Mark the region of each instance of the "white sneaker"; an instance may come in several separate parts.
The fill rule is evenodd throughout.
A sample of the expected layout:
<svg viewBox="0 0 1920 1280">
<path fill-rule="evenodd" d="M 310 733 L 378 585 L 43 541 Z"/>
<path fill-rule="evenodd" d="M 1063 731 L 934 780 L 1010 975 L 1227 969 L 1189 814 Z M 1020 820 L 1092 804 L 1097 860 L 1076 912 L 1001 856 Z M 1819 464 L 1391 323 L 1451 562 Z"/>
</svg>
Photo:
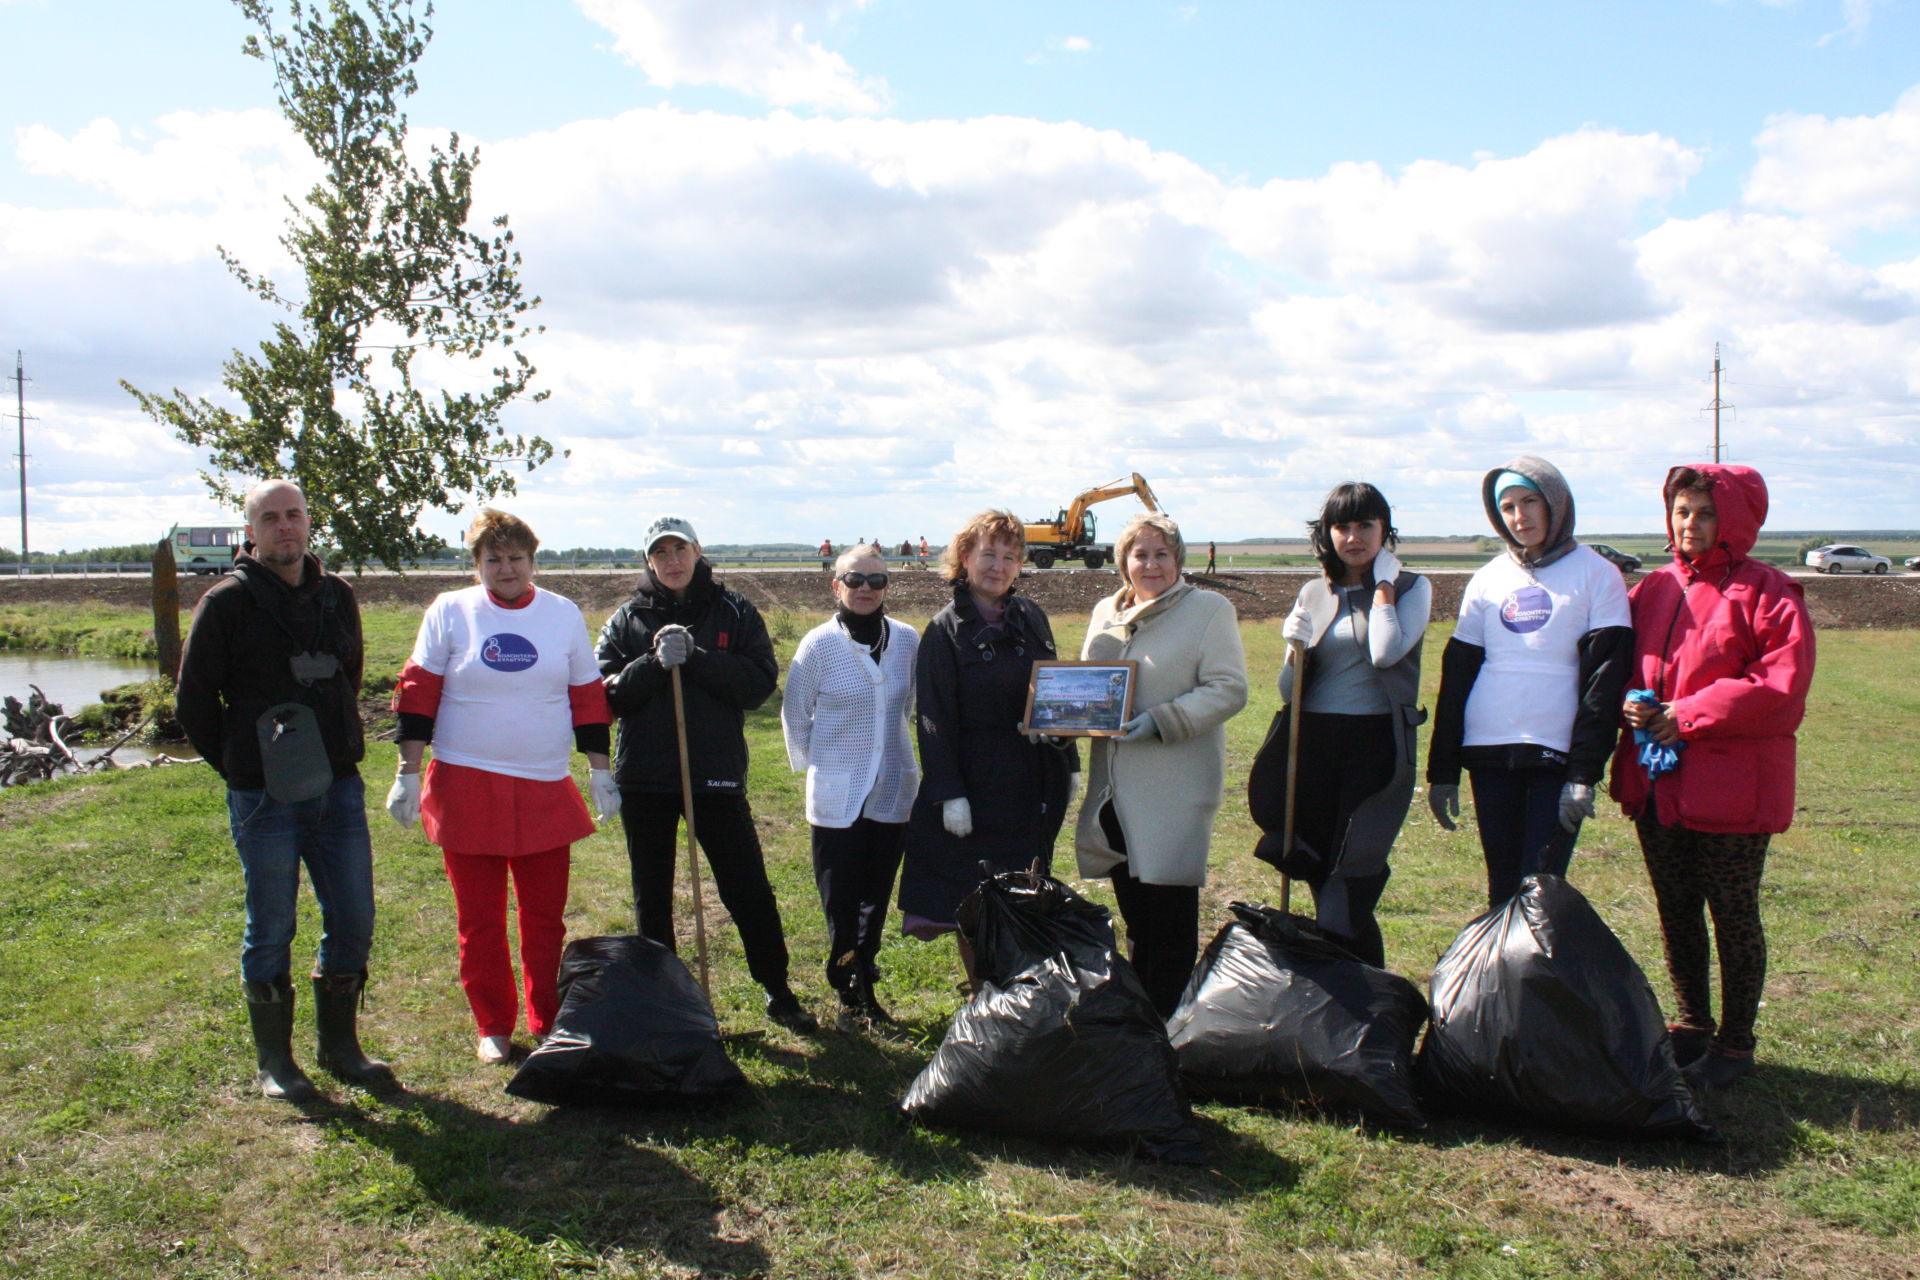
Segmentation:
<svg viewBox="0 0 1920 1280">
<path fill-rule="evenodd" d="M 477 1047 L 477 1057 L 483 1063 L 489 1065 L 504 1065 L 510 1060 L 512 1048 L 510 1037 L 496 1035 L 480 1037 Z"/>
</svg>

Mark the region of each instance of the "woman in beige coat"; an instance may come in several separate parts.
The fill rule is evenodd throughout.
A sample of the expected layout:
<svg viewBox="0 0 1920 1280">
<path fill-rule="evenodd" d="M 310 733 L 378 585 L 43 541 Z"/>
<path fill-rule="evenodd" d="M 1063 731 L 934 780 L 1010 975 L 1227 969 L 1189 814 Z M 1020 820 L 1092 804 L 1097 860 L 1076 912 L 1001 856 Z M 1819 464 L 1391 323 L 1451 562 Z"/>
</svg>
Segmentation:
<svg viewBox="0 0 1920 1280">
<path fill-rule="evenodd" d="M 1131 959 L 1157 1009 L 1166 1017 L 1178 1002 L 1197 957 L 1199 888 L 1205 881 L 1212 823 L 1221 802 L 1225 765 L 1225 723 L 1246 705 L 1248 689 L 1235 609 L 1226 598 L 1181 580 L 1186 548 L 1177 525 L 1162 513 L 1135 517 L 1116 540 L 1116 562 L 1124 586 L 1094 608 L 1081 657 L 1096 661 L 1134 660 L 1138 665 L 1131 718 L 1121 737 L 1093 740 L 1090 778 L 1076 833 L 1079 870 L 1084 877 L 1111 877 L 1131 950 Z"/>
</svg>

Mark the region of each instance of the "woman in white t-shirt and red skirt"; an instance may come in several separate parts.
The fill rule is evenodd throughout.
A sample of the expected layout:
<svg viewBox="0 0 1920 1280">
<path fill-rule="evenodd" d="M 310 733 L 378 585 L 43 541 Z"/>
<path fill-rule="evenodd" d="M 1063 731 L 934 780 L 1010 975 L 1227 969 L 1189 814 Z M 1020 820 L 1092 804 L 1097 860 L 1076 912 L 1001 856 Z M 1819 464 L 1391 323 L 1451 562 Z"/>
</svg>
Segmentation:
<svg viewBox="0 0 1920 1280">
<path fill-rule="evenodd" d="M 386 807 L 402 827 L 421 821 L 428 839 L 441 847 L 456 906 L 460 979 L 478 1027 L 478 1058 L 492 1065 L 510 1061 L 518 1008 L 506 923 L 509 879 L 516 899 L 528 1030 L 538 1040 L 548 1035 L 555 1017 L 572 844 L 596 830 L 568 767 L 574 749 L 588 756 L 592 797 L 604 822 L 620 808 L 609 766 L 611 714 L 583 617 L 575 603 L 532 585 L 538 539 L 523 520 L 483 508 L 465 535 L 476 566 L 477 585 L 441 595 L 430 604 L 394 694 L 401 764 Z M 421 772 L 430 742 L 434 760 Z"/>
<path fill-rule="evenodd" d="M 1526 875 L 1566 875 L 1582 819 L 1593 816 L 1595 792 L 1617 739 L 1621 701 L 1632 664 L 1633 632 L 1621 571 L 1574 539 L 1574 502 L 1562 473 L 1545 460 L 1523 455 L 1487 473 L 1481 488 L 1486 511 L 1507 550 L 1474 574 L 1463 593 L 1455 633 L 1446 646 L 1428 762 L 1429 806 L 1440 826 L 1452 831 L 1459 809 L 1459 777 L 1463 767 L 1469 776 L 1488 880 L 1488 902 L 1496 907 L 1516 893 Z"/>
</svg>

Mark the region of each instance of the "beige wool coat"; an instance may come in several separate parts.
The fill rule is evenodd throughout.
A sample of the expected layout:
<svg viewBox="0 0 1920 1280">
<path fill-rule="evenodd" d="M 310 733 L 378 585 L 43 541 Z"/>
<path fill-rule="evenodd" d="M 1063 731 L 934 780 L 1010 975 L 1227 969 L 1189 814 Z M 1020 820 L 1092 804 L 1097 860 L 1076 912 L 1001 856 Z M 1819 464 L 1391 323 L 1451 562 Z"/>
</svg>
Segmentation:
<svg viewBox="0 0 1920 1280">
<path fill-rule="evenodd" d="M 1092 740 L 1090 774 L 1075 838 L 1081 876 L 1104 877 L 1123 860 L 1134 879 L 1155 885 L 1204 885 L 1211 831 L 1222 798 L 1226 757 L 1224 724 L 1247 705 L 1248 687 L 1236 612 L 1226 597 L 1182 582 L 1147 604 L 1129 604 L 1126 588 L 1095 605 L 1081 657 L 1096 661 L 1137 660 L 1134 713 L 1150 712 L 1158 734 L 1129 744 L 1103 738 Z M 1128 851 L 1124 856 L 1112 848 L 1098 820 L 1101 807 L 1111 801 Z"/>
</svg>

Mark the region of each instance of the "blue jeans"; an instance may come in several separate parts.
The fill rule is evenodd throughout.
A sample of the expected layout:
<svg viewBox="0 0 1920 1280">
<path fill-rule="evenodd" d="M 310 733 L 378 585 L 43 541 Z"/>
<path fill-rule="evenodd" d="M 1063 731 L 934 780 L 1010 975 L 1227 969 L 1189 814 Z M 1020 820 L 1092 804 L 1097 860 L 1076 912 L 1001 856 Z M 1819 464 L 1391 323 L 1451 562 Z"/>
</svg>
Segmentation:
<svg viewBox="0 0 1920 1280">
<path fill-rule="evenodd" d="M 291 975 L 292 944 L 296 933 L 300 864 L 305 863 L 321 911 L 322 929 L 316 973 L 360 973 L 367 967 L 374 922 L 371 852 L 362 779 L 351 776 L 335 780 L 324 796 L 290 805 L 275 801 L 263 790 L 228 789 L 230 827 L 245 877 L 246 926 L 242 957 L 243 978 L 266 983 Z"/>
<path fill-rule="evenodd" d="M 1517 769 L 1492 768 L 1469 770 L 1476 820 L 1487 870 L 1489 907 L 1499 907 L 1519 891 L 1523 877 L 1541 872 L 1564 877 L 1569 866 L 1577 833 L 1564 830 L 1559 824 L 1558 805 L 1561 789 L 1567 778 L 1566 770 L 1550 768 Z"/>
</svg>

